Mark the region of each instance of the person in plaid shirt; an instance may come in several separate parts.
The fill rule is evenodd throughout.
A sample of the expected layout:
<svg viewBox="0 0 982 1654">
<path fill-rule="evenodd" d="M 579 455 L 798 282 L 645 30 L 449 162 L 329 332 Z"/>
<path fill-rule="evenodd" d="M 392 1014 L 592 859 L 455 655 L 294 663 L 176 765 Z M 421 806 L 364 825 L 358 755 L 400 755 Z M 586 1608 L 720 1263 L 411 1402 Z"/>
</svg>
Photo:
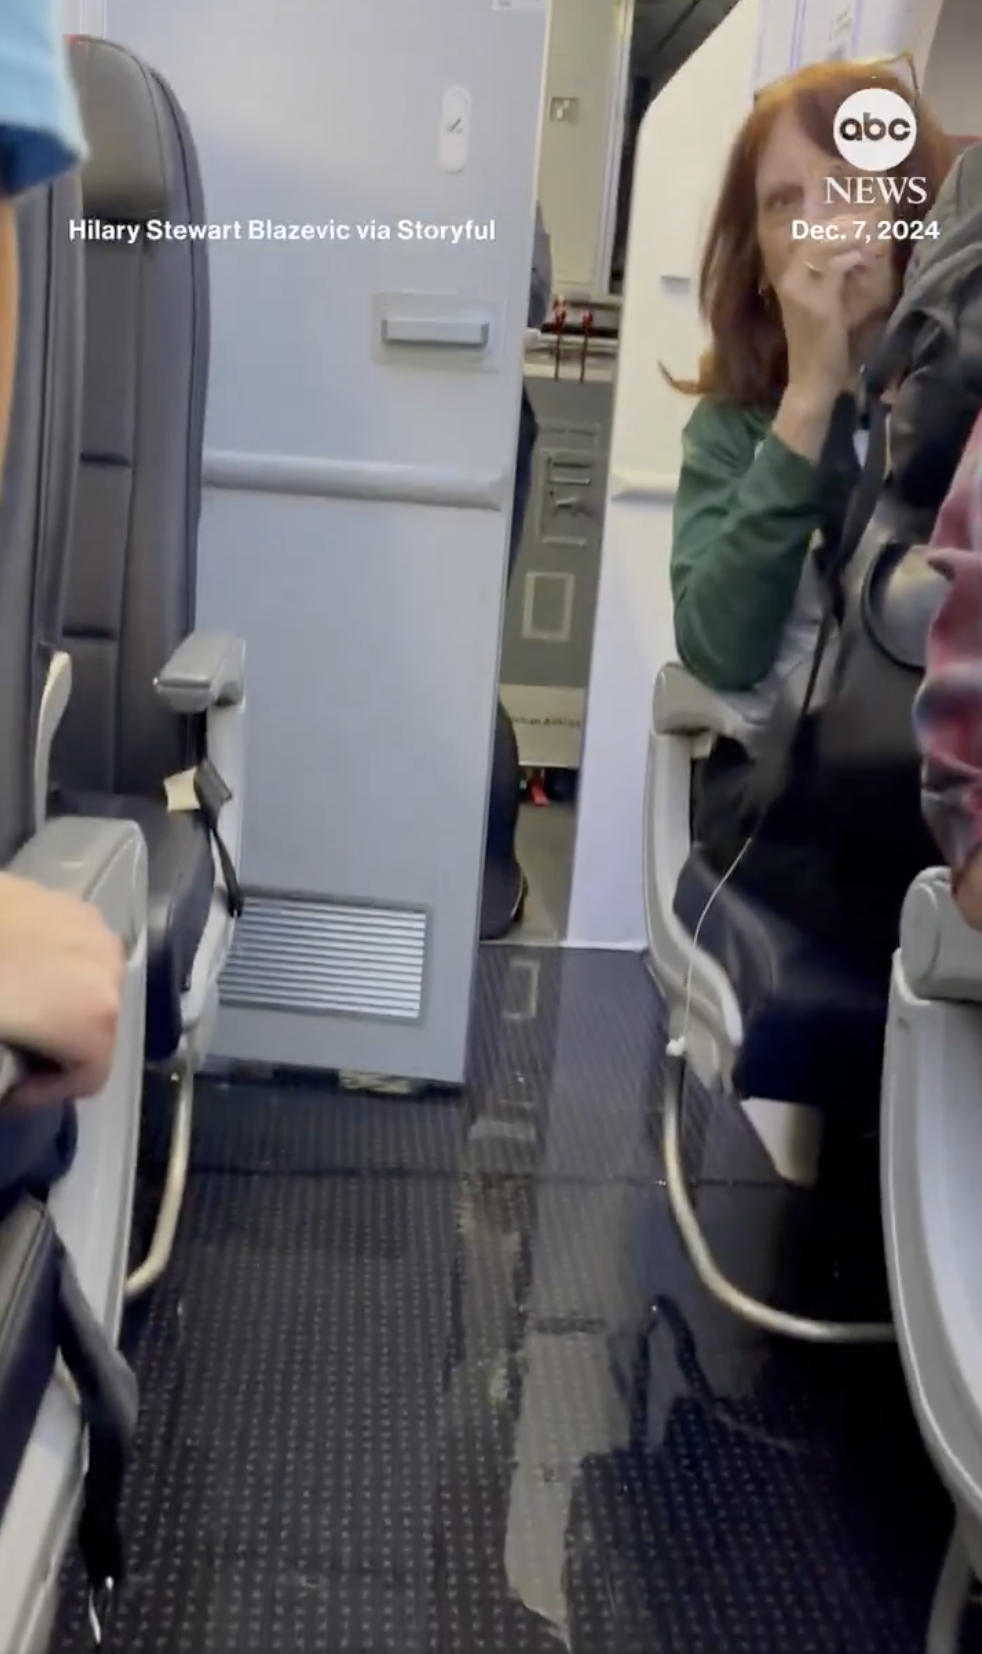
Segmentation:
<svg viewBox="0 0 982 1654">
<path fill-rule="evenodd" d="M 929 546 L 931 563 L 950 583 L 929 633 L 925 677 L 914 706 L 915 731 L 923 758 L 922 795 L 924 814 L 952 874 L 953 894 L 963 916 L 972 927 L 982 929 L 982 738 L 982 418 L 980 414 L 936 524 Z"/>
</svg>

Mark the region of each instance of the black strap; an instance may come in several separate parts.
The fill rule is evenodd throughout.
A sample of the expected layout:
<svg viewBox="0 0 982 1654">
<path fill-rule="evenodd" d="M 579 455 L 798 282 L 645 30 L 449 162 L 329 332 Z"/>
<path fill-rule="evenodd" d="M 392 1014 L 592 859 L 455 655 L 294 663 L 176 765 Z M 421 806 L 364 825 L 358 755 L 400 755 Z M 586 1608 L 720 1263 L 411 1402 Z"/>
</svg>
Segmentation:
<svg viewBox="0 0 982 1654">
<path fill-rule="evenodd" d="M 819 685 L 821 670 L 841 616 L 841 581 L 874 514 L 888 467 L 888 412 L 881 399 L 871 397 L 867 411 L 869 443 L 859 480 L 850 500 L 838 542 L 819 563 L 822 615 L 804 694 L 786 734 L 773 730 L 773 738 L 754 770 L 747 791 L 747 827 L 755 833 L 783 790 L 788 767 L 803 733 Z M 780 718 L 782 710 L 780 702 L 774 717 Z"/>
<path fill-rule="evenodd" d="M 856 438 L 863 421 L 862 411 L 853 396 L 844 394 L 837 398 L 817 468 L 820 477 L 819 528 L 820 542 L 813 554 L 821 577 L 828 554 L 827 548 L 836 548 L 840 543 L 848 512 L 862 473 L 862 466 L 856 450 Z"/>
<path fill-rule="evenodd" d="M 59 1349 L 78 1392 L 83 1423 L 87 1432 L 88 1460 L 78 1534 L 78 1542 L 93 1602 L 100 1602 L 123 1582 L 124 1552 L 120 1519 L 125 1472 L 135 1437 L 138 1413 L 138 1389 L 133 1371 L 107 1337 L 92 1312 L 66 1249 L 59 1244 Z"/>
<path fill-rule="evenodd" d="M 234 863 L 219 829 L 220 811 L 232 798 L 231 791 L 212 761 L 205 758 L 194 771 L 193 786 L 199 810 L 219 860 L 225 887 L 228 910 L 232 919 L 238 919 L 244 911 L 244 896 Z"/>
<path fill-rule="evenodd" d="M 873 516 L 887 472 L 888 462 L 888 414 L 886 406 L 878 396 L 870 399 L 867 412 L 868 448 L 859 478 L 848 507 L 840 540 L 827 561 L 824 572 L 826 584 L 836 588 L 849 565 Z M 837 599 L 838 592 L 834 589 L 833 597 Z"/>
</svg>

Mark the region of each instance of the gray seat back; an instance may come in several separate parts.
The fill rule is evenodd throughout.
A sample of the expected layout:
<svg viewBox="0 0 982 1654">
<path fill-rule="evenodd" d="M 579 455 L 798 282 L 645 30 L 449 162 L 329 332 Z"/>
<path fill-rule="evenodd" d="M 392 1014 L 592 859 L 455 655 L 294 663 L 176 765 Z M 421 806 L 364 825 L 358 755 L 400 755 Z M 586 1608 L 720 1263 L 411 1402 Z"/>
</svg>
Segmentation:
<svg viewBox="0 0 982 1654">
<path fill-rule="evenodd" d="M 0 865 L 6 868 L 36 830 L 34 760 L 40 708 L 53 649 L 60 635 L 75 493 L 82 396 L 83 264 L 81 249 L 68 235 L 68 224 L 80 215 L 81 199 L 78 177 L 73 175 L 18 202 L 19 314 L 15 380 L 7 454 L 0 490 Z M 29 1175 L 42 1176 L 60 1163 L 59 1138 L 72 1124 L 62 1110 L 39 1110 L 26 1117 L 0 1114 L 0 1202 Z"/>
<path fill-rule="evenodd" d="M 19 261 L 19 329 L 16 372 L 7 456 L 0 492 L 0 750 L 0 866 L 7 865 L 35 829 L 34 760 L 39 711 L 53 648 L 59 646 L 76 486 L 82 391 L 83 263 L 80 249 L 68 235 L 68 224 L 80 215 L 81 199 L 78 179 L 73 175 L 24 198 L 17 206 Z"/>
<path fill-rule="evenodd" d="M 205 223 L 199 168 L 187 123 L 166 82 L 131 53 L 112 41 L 74 40 L 71 54 L 91 156 L 82 175 L 86 279 L 85 385 L 79 482 L 64 638 L 75 668 L 72 700 L 56 750 L 52 777 L 61 788 L 159 797 L 163 780 L 196 760 L 196 731 L 165 708 L 154 691 L 154 678 L 194 624 L 197 538 L 209 348 L 207 247 L 202 240 L 156 238 L 161 227 Z"/>
</svg>

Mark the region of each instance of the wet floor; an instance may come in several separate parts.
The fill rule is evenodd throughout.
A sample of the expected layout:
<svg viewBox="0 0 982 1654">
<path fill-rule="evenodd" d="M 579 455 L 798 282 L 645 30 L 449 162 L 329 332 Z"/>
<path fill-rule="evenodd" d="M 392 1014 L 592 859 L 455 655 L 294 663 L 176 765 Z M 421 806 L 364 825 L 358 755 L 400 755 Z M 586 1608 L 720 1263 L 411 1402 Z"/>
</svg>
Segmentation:
<svg viewBox="0 0 982 1654">
<path fill-rule="evenodd" d="M 681 1254 L 667 1208 L 657 1136 L 664 1024 L 656 991 L 639 959 L 501 947 L 482 956 L 470 1086 L 463 1097 L 370 1099 L 315 1084 L 207 1084 L 200 1091 L 192 1177 L 172 1271 L 129 1334 L 145 1402 L 127 1509 L 132 1573 L 109 1627 L 109 1654 L 529 1654 L 565 1647 L 575 1654 L 919 1654 L 949 1518 L 911 1421 L 895 1352 L 806 1348 L 763 1340 L 708 1300 Z M 745 1286 L 809 1312 L 873 1317 L 885 1311 L 875 1198 L 875 1144 L 846 1144 L 819 1198 L 780 1187 L 737 1110 L 692 1097 L 686 1143 L 699 1212 L 715 1249 Z M 59 1654 L 85 1649 L 80 1602 L 71 1592 L 57 1642 Z"/>
</svg>

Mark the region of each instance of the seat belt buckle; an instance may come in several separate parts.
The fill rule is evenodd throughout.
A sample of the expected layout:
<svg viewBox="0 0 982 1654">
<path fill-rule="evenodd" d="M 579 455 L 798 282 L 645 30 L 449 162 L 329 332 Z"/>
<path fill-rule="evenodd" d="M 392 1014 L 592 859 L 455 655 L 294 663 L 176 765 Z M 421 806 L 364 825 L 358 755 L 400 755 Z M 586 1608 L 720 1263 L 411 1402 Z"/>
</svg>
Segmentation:
<svg viewBox="0 0 982 1654">
<path fill-rule="evenodd" d="M 193 785 L 199 808 L 206 821 L 217 824 L 222 808 L 232 800 L 232 792 L 211 759 L 206 758 L 198 764 L 193 773 Z"/>
</svg>

